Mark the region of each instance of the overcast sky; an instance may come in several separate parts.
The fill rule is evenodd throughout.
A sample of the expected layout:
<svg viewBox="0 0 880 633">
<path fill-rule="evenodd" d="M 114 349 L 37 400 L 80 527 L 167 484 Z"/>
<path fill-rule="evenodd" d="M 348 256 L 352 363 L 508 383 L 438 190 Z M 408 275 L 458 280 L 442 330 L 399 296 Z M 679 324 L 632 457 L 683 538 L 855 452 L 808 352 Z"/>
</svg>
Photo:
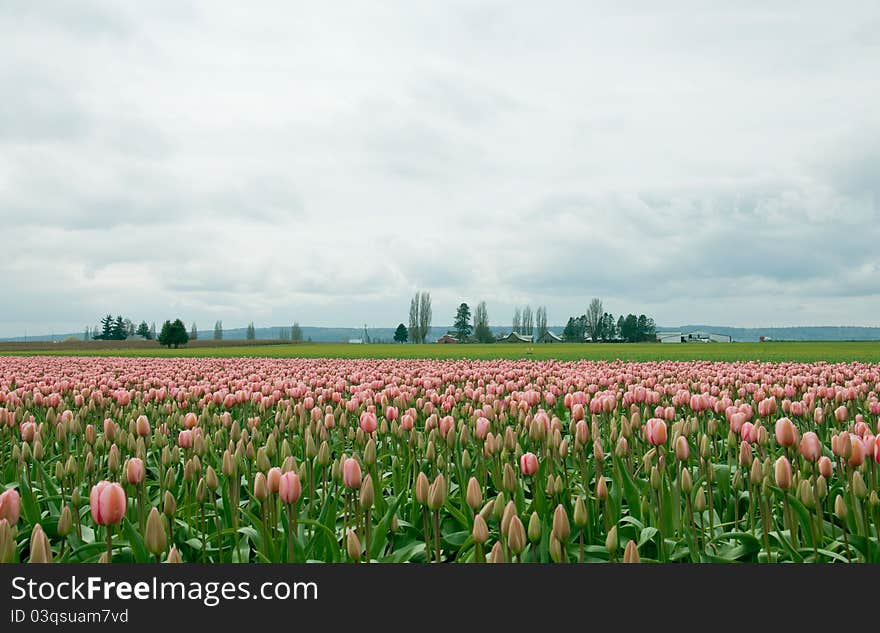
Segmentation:
<svg viewBox="0 0 880 633">
<path fill-rule="evenodd" d="M 155 322 L 178 316 L 207 330 L 219 318 L 228 327 L 259 325 L 393 326 L 407 319 L 409 298 L 418 288 L 432 291 L 435 325 L 451 323 L 457 303 L 487 300 L 492 323 L 509 323 L 515 304 L 546 305 L 553 325 L 585 310 L 591 296 L 602 297 L 609 312 L 646 312 L 662 325 L 880 325 L 880 2 L 428 2 L 275 3 L 0 0 L 0 336 L 81 330 L 107 312 Z"/>
</svg>

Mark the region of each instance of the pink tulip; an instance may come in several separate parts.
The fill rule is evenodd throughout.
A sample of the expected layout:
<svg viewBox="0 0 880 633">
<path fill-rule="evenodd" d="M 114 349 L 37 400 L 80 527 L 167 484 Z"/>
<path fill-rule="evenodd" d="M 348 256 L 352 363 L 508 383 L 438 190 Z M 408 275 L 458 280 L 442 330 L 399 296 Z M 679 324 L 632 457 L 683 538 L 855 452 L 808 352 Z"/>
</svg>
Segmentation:
<svg viewBox="0 0 880 633">
<path fill-rule="evenodd" d="M 4 491 L 0 496 L 0 519 L 6 519 L 11 526 L 16 525 L 20 517 L 21 507 L 21 499 L 17 490 L 11 488 Z"/>
<path fill-rule="evenodd" d="M 750 422 L 745 422 L 740 429 L 740 433 L 742 440 L 752 444 L 757 441 L 757 427 Z"/>
<path fill-rule="evenodd" d="M 184 418 L 184 425 L 187 429 L 191 429 L 195 427 L 198 422 L 198 418 L 194 412 L 188 412 Z"/>
<path fill-rule="evenodd" d="M 148 420 L 145 415 L 139 415 L 136 421 L 136 431 L 137 435 L 141 436 L 145 436 L 149 435 L 150 431 L 150 425 Z"/>
<path fill-rule="evenodd" d="M 826 456 L 821 456 L 818 460 L 817 464 L 820 474 L 827 479 L 831 477 L 833 473 L 833 463 L 830 458 Z"/>
<path fill-rule="evenodd" d="M 651 418 L 646 423 L 644 428 L 645 438 L 649 443 L 656 446 L 665 444 L 667 440 L 667 430 L 666 423 L 662 420 L 658 418 Z"/>
<path fill-rule="evenodd" d="M 343 464 L 343 481 L 345 486 L 351 489 L 359 489 L 361 482 L 361 470 L 360 465 L 355 458 L 347 458 Z"/>
<path fill-rule="evenodd" d="M 128 460 L 126 468 L 126 478 L 129 484 L 134 485 L 140 485 L 145 480 L 145 468 L 144 463 L 140 458 L 134 457 Z"/>
<path fill-rule="evenodd" d="M 190 430 L 181 430 L 178 435 L 178 446 L 183 449 L 188 449 L 192 448 L 193 444 L 193 432 Z"/>
<path fill-rule="evenodd" d="M 97 525 L 113 525 L 121 521 L 126 511 L 127 499 L 121 484 L 104 480 L 94 485 L 91 490 L 89 498 L 91 516 Z"/>
<path fill-rule="evenodd" d="M 539 466 L 537 457 L 534 453 L 528 452 L 521 456 L 520 463 L 522 474 L 528 476 L 532 476 L 537 473 Z"/>
<path fill-rule="evenodd" d="M 280 467 L 271 467 L 267 474 L 267 486 L 270 493 L 277 494 L 280 489 L 280 480 L 282 475 L 282 471 Z"/>
<path fill-rule="evenodd" d="M 360 415 L 360 426 L 365 433 L 369 434 L 374 432 L 377 428 L 378 424 L 376 414 L 366 411 Z"/>
<path fill-rule="evenodd" d="M 797 442 L 797 429 L 789 418 L 785 417 L 778 419 L 775 426 L 775 435 L 777 443 L 781 446 L 788 447 L 794 446 Z"/>
<path fill-rule="evenodd" d="M 816 433 L 809 431 L 804 433 L 799 446 L 799 452 L 805 460 L 812 462 L 816 462 L 821 455 L 822 451 L 821 443 Z"/>
<path fill-rule="evenodd" d="M 834 410 L 834 414 L 835 418 L 838 422 L 845 422 L 848 417 L 848 409 L 844 406 L 840 406 Z"/>
<path fill-rule="evenodd" d="M 292 471 L 288 471 L 280 476 L 278 493 L 282 502 L 288 504 L 294 504 L 298 502 L 301 496 L 302 489 L 299 475 Z"/>
<path fill-rule="evenodd" d="M 490 422 L 486 417 L 481 417 L 477 419 L 476 426 L 476 436 L 481 440 L 485 440 L 490 426 Z"/>
</svg>

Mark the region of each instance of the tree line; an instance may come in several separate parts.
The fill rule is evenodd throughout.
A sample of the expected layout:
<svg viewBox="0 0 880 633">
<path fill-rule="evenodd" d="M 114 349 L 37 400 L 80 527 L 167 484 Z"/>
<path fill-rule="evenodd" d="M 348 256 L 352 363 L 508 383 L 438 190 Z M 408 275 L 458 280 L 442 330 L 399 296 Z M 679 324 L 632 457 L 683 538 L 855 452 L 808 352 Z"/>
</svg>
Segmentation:
<svg viewBox="0 0 880 633">
<path fill-rule="evenodd" d="M 595 298 L 591 301 L 585 314 L 575 317 L 570 317 L 563 331 L 563 340 L 573 342 L 581 342 L 588 340 L 595 342 L 612 342 L 616 341 L 631 342 L 654 342 L 656 338 L 656 327 L 654 319 L 643 314 L 637 316 L 633 314 L 621 315 L 615 320 L 614 316 L 604 310 L 603 302 L 599 298 Z"/>
</svg>

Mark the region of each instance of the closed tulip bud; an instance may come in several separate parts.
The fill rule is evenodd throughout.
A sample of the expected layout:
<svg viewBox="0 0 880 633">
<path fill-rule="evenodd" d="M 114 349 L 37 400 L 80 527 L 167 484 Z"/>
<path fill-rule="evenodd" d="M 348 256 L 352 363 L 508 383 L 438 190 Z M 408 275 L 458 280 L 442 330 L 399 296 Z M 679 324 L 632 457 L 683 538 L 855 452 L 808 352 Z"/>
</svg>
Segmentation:
<svg viewBox="0 0 880 633">
<path fill-rule="evenodd" d="M 618 457 L 622 457 L 626 456 L 629 452 L 629 446 L 626 437 L 620 437 L 615 447 L 615 455 Z"/>
<path fill-rule="evenodd" d="M 641 563 L 640 558 L 637 547 L 635 541 L 632 540 L 628 541 L 624 551 L 623 562 L 626 563 Z"/>
<path fill-rule="evenodd" d="M 91 488 L 89 500 L 91 516 L 97 525 L 113 525 L 121 521 L 126 511 L 127 499 L 125 492 L 120 484 L 107 481 L 101 481 Z"/>
<path fill-rule="evenodd" d="M 57 525 L 57 532 L 59 536 L 66 537 L 71 532 L 72 526 L 72 514 L 69 506 L 65 505 L 61 511 Z"/>
<path fill-rule="evenodd" d="M 259 471 L 266 472 L 272 466 L 266 453 L 265 447 L 260 447 L 257 452 L 256 457 L 256 466 Z"/>
<path fill-rule="evenodd" d="M 869 502 L 872 506 L 876 508 L 880 503 L 880 497 L 878 495 L 876 490 L 872 490 L 869 497 Z"/>
<path fill-rule="evenodd" d="M 158 555 L 165 551 L 167 544 L 167 537 L 162 519 L 157 508 L 153 507 L 150 511 L 146 524 L 144 543 L 147 549 L 151 554 Z"/>
<path fill-rule="evenodd" d="M 710 447 L 708 435 L 702 435 L 700 442 L 700 455 L 702 459 L 707 460 L 711 457 Z"/>
<path fill-rule="evenodd" d="M 821 456 L 817 463 L 818 469 L 822 476 L 828 479 L 832 476 L 833 472 L 833 464 L 830 458 L 826 456 Z"/>
<path fill-rule="evenodd" d="M 176 501 L 170 491 L 166 490 L 164 495 L 163 510 L 164 514 L 170 518 L 168 519 L 173 518 L 176 511 Z"/>
<path fill-rule="evenodd" d="M 166 563 L 178 564 L 183 562 L 180 554 L 176 547 L 172 546 L 166 558 Z"/>
<path fill-rule="evenodd" d="M 689 495 L 693 489 L 693 485 L 692 476 L 689 469 L 686 468 L 681 471 L 681 488 L 684 493 Z"/>
<path fill-rule="evenodd" d="M 363 458 L 364 464 L 368 467 L 375 465 L 376 461 L 376 453 L 377 449 L 375 440 L 371 437 L 364 449 Z"/>
<path fill-rule="evenodd" d="M 604 476 L 600 475 L 596 485 L 596 495 L 597 499 L 604 502 L 608 497 L 608 490 L 606 481 Z"/>
<path fill-rule="evenodd" d="M 217 490 L 219 486 L 219 482 L 217 474 L 211 466 L 206 469 L 205 478 L 206 484 L 209 490 L 213 491 Z"/>
<path fill-rule="evenodd" d="M 279 499 L 284 503 L 290 505 L 298 503 L 302 492 L 302 488 L 299 475 L 293 471 L 289 471 L 282 474 L 279 480 Z"/>
<path fill-rule="evenodd" d="M 439 473 L 429 488 L 428 497 L 428 506 L 430 510 L 435 511 L 439 510 L 445 504 L 447 493 L 447 488 L 446 481 L 442 473 Z"/>
<path fill-rule="evenodd" d="M 556 495 L 560 495 L 563 491 L 565 487 L 564 481 L 561 475 L 558 475 L 555 479 L 554 491 Z"/>
<path fill-rule="evenodd" d="M 268 484 L 265 475 L 261 472 L 257 472 L 254 478 L 254 497 L 260 501 L 264 501 L 268 495 Z"/>
<path fill-rule="evenodd" d="M 416 479 L 415 486 L 415 498 L 417 502 L 422 505 L 426 505 L 430 486 L 426 475 L 424 472 L 420 472 Z"/>
<path fill-rule="evenodd" d="M 4 518 L 0 518 L 0 563 L 9 563 L 16 562 L 16 544 L 12 529 L 8 521 Z"/>
<path fill-rule="evenodd" d="M 475 543 L 482 544 L 488 540 L 489 534 L 488 526 L 482 515 L 478 514 L 475 516 L 472 534 Z"/>
<path fill-rule="evenodd" d="M 807 480 L 801 480 L 798 485 L 798 498 L 805 507 L 812 509 L 815 504 L 815 499 L 812 488 Z"/>
<path fill-rule="evenodd" d="M 518 515 L 514 515 L 510 520 L 507 531 L 508 547 L 514 554 L 519 555 L 525 549 L 526 543 L 526 534 L 525 527 Z"/>
<path fill-rule="evenodd" d="M 362 551 L 361 543 L 355 531 L 350 529 L 349 528 L 347 535 L 346 544 L 348 556 L 353 560 L 358 561 L 360 558 Z"/>
<path fill-rule="evenodd" d="M 318 450 L 317 458 L 317 462 L 320 466 L 325 467 L 330 463 L 331 459 L 331 450 L 329 445 L 325 439 L 321 444 Z"/>
<path fill-rule="evenodd" d="M 82 497 L 79 488 L 74 488 L 71 494 L 71 502 L 72 506 L 76 509 L 82 506 Z"/>
<path fill-rule="evenodd" d="M 207 487 L 204 478 L 200 478 L 196 488 L 196 500 L 200 503 L 204 501 L 207 495 Z"/>
<path fill-rule="evenodd" d="M 675 456 L 676 460 L 683 462 L 687 461 L 690 455 L 690 447 L 688 443 L 687 438 L 683 436 L 679 436 L 675 441 L 674 447 L 675 449 Z"/>
<path fill-rule="evenodd" d="M 534 544 L 540 542 L 542 529 L 540 518 L 537 513 L 533 511 L 530 517 L 528 527 L 528 539 Z"/>
<path fill-rule="evenodd" d="M 234 476 L 236 472 L 236 467 L 234 458 L 232 453 L 228 449 L 224 451 L 222 458 L 222 468 L 221 468 L 223 475 L 229 478 Z"/>
<path fill-rule="evenodd" d="M 617 526 L 615 524 L 609 531 L 606 537 L 605 544 L 606 549 L 610 556 L 617 552 L 619 546 Z"/>
<path fill-rule="evenodd" d="M 511 499 L 506 505 L 502 514 L 501 522 L 500 526 L 502 534 L 507 534 L 508 529 L 510 521 L 516 514 L 516 507 L 515 503 Z"/>
<path fill-rule="evenodd" d="M 12 526 L 16 525 L 19 520 L 21 512 L 21 497 L 17 490 L 11 488 L 4 491 L 0 496 L 0 519 L 5 519 Z"/>
<path fill-rule="evenodd" d="M 838 494 L 835 499 L 834 507 L 834 511 L 837 518 L 841 520 L 845 520 L 848 514 L 848 509 L 844 500 L 842 496 Z"/>
<path fill-rule="evenodd" d="M 482 492 L 478 481 L 475 477 L 471 477 L 468 483 L 466 495 L 466 501 L 469 507 L 475 512 L 482 504 Z"/>
<path fill-rule="evenodd" d="M 503 515 L 506 504 L 506 500 L 505 496 L 503 492 L 499 492 L 495 499 L 493 503 L 492 511 L 492 515 L 495 520 L 500 521 Z"/>
<path fill-rule="evenodd" d="M 703 512 L 706 508 L 707 501 L 704 489 L 701 485 L 697 490 L 696 496 L 694 502 L 694 507 L 697 512 Z"/>
<path fill-rule="evenodd" d="M 750 472 L 750 483 L 753 485 L 760 485 L 764 477 L 762 461 L 756 459 L 752 464 Z"/>
<path fill-rule="evenodd" d="M 593 453 L 595 461 L 602 465 L 605 457 L 604 452 L 601 441 L 597 440 L 593 444 Z"/>
<path fill-rule="evenodd" d="M 588 521 L 588 515 L 583 497 L 579 496 L 576 501 L 573 512 L 573 518 L 574 524 L 578 527 L 584 527 Z"/>
<path fill-rule="evenodd" d="M 347 458 L 342 465 L 343 482 L 346 487 L 353 490 L 359 489 L 361 484 L 362 474 L 360 465 L 355 458 Z"/>
<path fill-rule="evenodd" d="M 497 541 L 493 547 L 490 554 L 489 561 L 491 563 L 505 563 L 504 552 L 500 541 Z"/>
<path fill-rule="evenodd" d="M 40 524 L 35 524 L 32 531 L 30 542 L 30 552 L 29 563 L 52 563 L 52 551 L 47 537 Z"/>
<path fill-rule="evenodd" d="M 374 501 L 374 490 L 371 475 L 367 474 L 364 478 L 360 490 L 360 498 L 359 498 L 361 510 L 366 510 L 372 508 Z"/>
<path fill-rule="evenodd" d="M 815 487 L 815 494 L 817 499 L 822 500 L 826 497 L 828 492 L 826 479 L 821 475 L 819 475 L 816 480 Z"/>
<path fill-rule="evenodd" d="M 852 486 L 854 494 L 860 499 L 864 499 L 868 494 L 866 485 L 864 480 L 860 472 L 857 471 L 853 473 L 852 482 Z"/>
<path fill-rule="evenodd" d="M 660 473 L 656 466 L 651 468 L 650 477 L 650 483 L 652 488 L 659 491 L 661 487 L 661 480 Z"/>
<path fill-rule="evenodd" d="M 789 461 L 786 457 L 782 456 L 775 461 L 775 482 L 778 487 L 783 490 L 788 490 L 792 484 L 792 474 L 791 465 Z"/>
<path fill-rule="evenodd" d="M 502 486 L 505 491 L 512 493 L 516 490 L 517 484 L 516 475 L 509 462 L 504 465 L 502 477 Z"/>
<path fill-rule="evenodd" d="M 549 552 L 552 560 L 556 563 L 560 563 L 563 562 L 563 551 L 561 542 L 557 539 L 555 535 L 551 532 L 549 548 Z"/>
<path fill-rule="evenodd" d="M 738 459 L 741 466 L 748 467 L 752 465 L 753 460 L 753 456 L 752 451 L 750 445 L 745 441 L 741 441 Z"/>
<path fill-rule="evenodd" d="M 557 539 L 563 543 L 567 541 L 570 535 L 570 526 L 568 516 L 563 505 L 559 503 L 554 512 L 552 527 L 553 533 Z"/>
<path fill-rule="evenodd" d="M 110 448 L 107 461 L 107 465 L 109 472 L 114 473 L 118 471 L 120 466 L 120 459 L 118 446 L 114 443 Z"/>
</svg>

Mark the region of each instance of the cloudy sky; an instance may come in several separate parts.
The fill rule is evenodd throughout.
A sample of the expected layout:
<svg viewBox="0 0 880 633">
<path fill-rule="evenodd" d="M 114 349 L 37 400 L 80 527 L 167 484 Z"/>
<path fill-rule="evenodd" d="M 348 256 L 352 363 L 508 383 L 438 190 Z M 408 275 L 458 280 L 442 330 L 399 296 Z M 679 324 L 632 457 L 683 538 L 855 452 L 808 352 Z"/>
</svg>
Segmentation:
<svg viewBox="0 0 880 633">
<path fill-rule="evenodd" d="M 266 325 L 391 326 L 406 318 L 409 298 L 418 288 L 432 291 L 435 324 L 450 323 L 457 303 L 487 300 L 492 323 L 509 323 L 515 304 L 547 305 L 550 323 L 562 323 L 598 295 L 611 312 L 645 312 L 664 325 L 691 323 L 749 326 L 825 324 L 880 325 L 880 3 L 869 2 L 422 2 L 280 3 L 1 0 L 0 13 L 0 336 L 81 330 L 107 311 L 156 322 L 177 315 L 206 329 L 218 318 L 227 326 Z"/>
</svg>

